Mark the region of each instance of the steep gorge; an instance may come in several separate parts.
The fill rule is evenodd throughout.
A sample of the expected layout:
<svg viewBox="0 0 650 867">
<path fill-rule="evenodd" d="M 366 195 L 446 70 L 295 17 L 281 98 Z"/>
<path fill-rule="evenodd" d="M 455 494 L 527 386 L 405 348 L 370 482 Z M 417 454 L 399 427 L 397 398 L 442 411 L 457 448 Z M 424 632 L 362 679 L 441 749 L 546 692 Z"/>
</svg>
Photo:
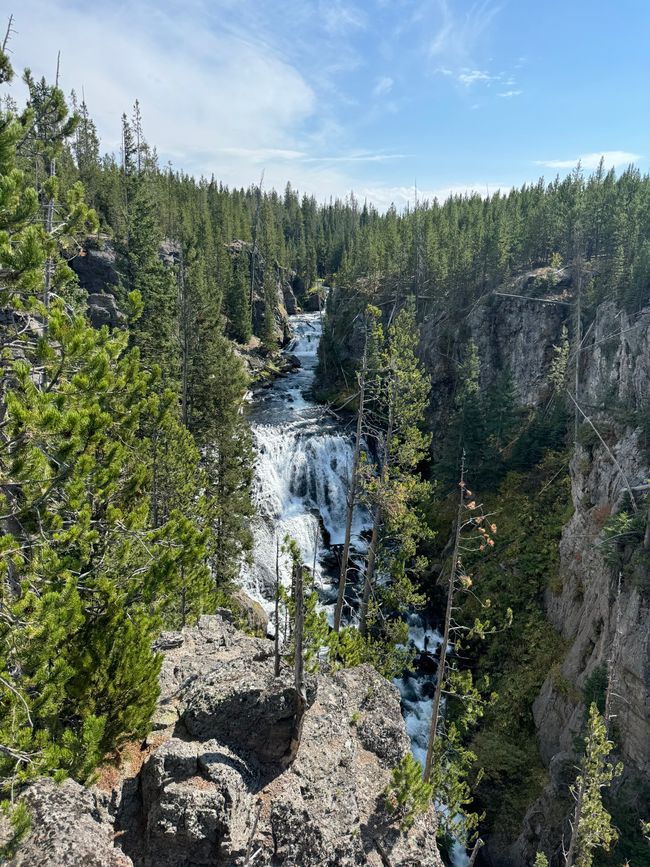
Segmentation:
<svg viewBox="0 0 650 867">
<path fill-rule="evenodd" d="M 521 530 L 543 562 L 547 546 L 550 553 L 544 564 L 539 599 L 521 597 L 529 607 L 538 604 L 547 622 L 547 642 L 528 646 L 524 654 L 499 635 L 492 640 L 492 672 L 501 673 L 503 692 L 509 692 L 508 677 L 527 677 L 537 666 L 538 676 L 525 711 L 535 744 L 530 747 L 540 768 L 526 767 L 530 780 L 516 779 L 507 760 L 489 789 L 490 797 L 514 806 L 498 810 L 493 803 L 480 802 L 493 818 L 480 859 L 485 865 L 530 865 L 539 849 L 558 860 L 571 806 L 568 788 L 573 779 L 585 716 L 585 700 L 603 699 L 608 666 L 613 672 L 614 739 L 625 771 L 607 800 L 622 838 L 613 864 L 635 853 L 634 864 L 645 864 L 643 848 L 636 849 L 640 821 L 647 811 L 647 781 L 650 768 L 650 698 L 649 555 L 642 542 L 646 532 L 650 468 L 648 414 L 650 374 L 650 308 L 630 316 L 612 301 L 604 301 L 583 317 L 584 335 L 579 356 L 578 399 L 580 406 L 577 446 L 573 446 L 573 402 L 562 395 L 570 422 L 562 452 L 556 452 L 554 468 L 529 494 L 544 509 L 544 493 L 558 485 L 559 514 L 564 514 L 555 539 L 544 540 L 542 524 Z M 516 486 L 539 474 L 540 453 L 526 441 L 527 430 L 548 412 L 553 390 L 548 376 L 563 340 L 572 351 L 575 287 L 570 268 L 530 270 L 481 298 L 464 318 L 451 321 L 445 314 L 430 313 L 422 321 L 419 353 L 432 377 L 429 425 L 434 434 L 434 467 L 452 416 L 460 363 L 469 344 L 476 346 L 480 367 L 480 391 L 486 393 L 507 370 L 521 419 Z M 500 524 L 510 527 L 516 516 L 509 485 L 487 496 Z M 521 581 L 521 568 L 541 575 L 542 566 L 516 564 L 498 546 L 495 554 L 506 581 Z M 479 732 L 478 747 L 497 749 L 499 721 L 488 716 L 486 733 Z M 359 350 L 358 334 L 348 329 L 337 358 L 353 359 Z M 344 300 L 334 297 L 332 329 Z M 573 358 L 570 354 L 568 390 L 573 391 Z M 514 610 L 516 635 L 517 617 L 526 620 L 527 612 Z M 493 590 L 493 606 L 500 607 L 499 592 Z M 479 585 L 486 567 L 476 566 Z"/>
</svg>

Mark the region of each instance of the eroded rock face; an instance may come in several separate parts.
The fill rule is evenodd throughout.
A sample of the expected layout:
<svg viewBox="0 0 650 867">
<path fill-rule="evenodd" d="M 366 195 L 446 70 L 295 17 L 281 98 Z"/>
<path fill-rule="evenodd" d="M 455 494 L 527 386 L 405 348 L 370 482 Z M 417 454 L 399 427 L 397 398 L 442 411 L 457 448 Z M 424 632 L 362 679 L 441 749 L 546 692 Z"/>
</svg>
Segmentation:
<svg viewBox="0 0 650 867">
<path fill-rule="evenodd" d="M 126 318 L 122 312 L 118 309 L 114 296 L 106 293 L 91 293 L 88 297 L 87 301 L 89 317 L 94 328 L 100 328 L 104 325 L 108 326 L 110 330 L 124 326 L 126 322 Z"/>
<path fill-rule="evenodd" d="M 559 584 L 547 590 L 545 599 L 548 619 L 566 641 L 568 650 L 557 670 L 550 673 L 533 705 L 540 755 L 549 769 L 550 782 L 539 800 L 530 806 L 519 841 L 506 850 L 492 840 L 486 851 L 491 864 L 531 864 L 539 844 L 552 857 L 566 828 L 568 776 L 557 771 L 561 767 L 575 767 L 576 746 L 584 721 L 583 691 L 594 671 L 607 664 L 615 638 L 617 618 L 617 576 L 606 558 L 602 532 L 605 521 L 623 507 L 630 487 L 640 503 L 647 488 L 650 468 L 640 429 L 634 426 L 634 411 L 641 409 L 650 392 L 650 310 L 631 318 L 609 301 L 600 306 L 582 347 L 579 399 L 605 437 L 607 448 L 594 435 L 576 449 L 570 465 L 573 514 L 561 533 Z M 621 756 L 630 788 L 635 778 L 647 778 L 650 773 L 650 613 L 649 597 L 628 577 L 621 586 L 616 693 L 624 697 L 614 708 Z M 488 317 L 490 301 L 478 306 L 470 318 L 483 368 L 506 363 L 511 371 L 521 405 L 538 406 L 543 401 L 552 347 L 559 342 L 564 321 L 562 311 L 535 310 L 536 318 L 526 311 L 534 305 L 502 298 L 502 319 Z M 474 328 L 479 322 L 485 330 L 483 338 Z M 514 333 L 519 325 L 521 338 Z"/>
<path fill-rule="evenodd" d="M 493 385 L 500 370 L 510 371 L 515 395 L 522 406 L 538 406 L 548 394 L 548 371 L 554 355 L 553 346 L 560 343 L 563 325 L 570 325 L 571 306 L 544 302 L 564 298 L 567 277 L 563 270 L 546 274 L 552 269 L 538 269 L 523 275 L 502 289 L 503 294 L 487 294 L 473 307 L 463 324 L 464 333 L 461 340 L 458 333 L 451 332 L 446 319 L 432 314 L 421 326 L 420 355 L 431 375 L 433 403 L 432 409 L 433 429 L 437 429 L 441 419 L 452 406 L 458 364 L 464 356 L 466 345 L 470 339 L 476 344 L 480 361 L 480 379 L 482 389 Z M 542 278 L 553 284 L 553 291 L 541 294 L 543 300 L 533 300 L 527 296 L 530 284 Z M 512 297 L 523 293 L 524 298 Z"/>
</svg>

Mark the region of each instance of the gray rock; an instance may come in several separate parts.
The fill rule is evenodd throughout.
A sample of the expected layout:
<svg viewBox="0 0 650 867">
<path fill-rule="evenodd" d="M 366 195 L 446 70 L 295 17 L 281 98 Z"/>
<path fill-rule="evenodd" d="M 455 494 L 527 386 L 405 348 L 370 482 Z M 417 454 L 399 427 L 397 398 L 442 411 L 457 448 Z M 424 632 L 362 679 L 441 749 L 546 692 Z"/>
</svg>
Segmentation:
<svg viewBox="0 0 650 867">
<path fill-rule="evenodd" d="M 72 780 L 57 784 L 49 779 L 42 779 L 29 786 L 22 795 L 31 815 L 31 830 L 26 840 L 21 843 L 19 850 L 13 859 L 8 862 L 8 867 L 92 867 L 133 867 L 133 861 L 114 845 L 114 828 L 107 819 L 102 818 L 96 799 L 92 792 Z"/>
<path fill-rule="evenodd" d="M 267 632 L 269 620 L 269 616 L 260 603 L 252 598 L 244 591 L 240 589 L 235 592 L 232 598 L 240 610 L 249 628 L 257 634 L 265 636 Z"/>
<path fill-rule="evenodd" d="M 275 679 L 272 642 L 245 636 L 220 616 L 208 616 L 180 634 L 165 635 L 158 718 L 170 717 L 166 731 L 162 727 L 149 742 L 151 753 L 140 770 L 109 793 L 94 793 L 68 782 L 73 804 L 58 799 L 62 789 L 47 781 L 43 783 L 52 800 L 36 799 L 42 805 L 35 836 L 15 864 L 71 865 L 78 867 L 243 867 L 248 852 L 254 855 L 253 865 L 293 867 L 351 867 L 357 865 L 404 867 L 442 867 L 436 844 L 436 817 L 432 807 L 417 819 L 409 834 L 402 834 L 387 809 L 384 794 L 394 765 L 409 748 L 397 690 L 368 666 L 311 677 L 299 746 L 293 743 L 296 699 L 290 671 Z M 48 852 L 63 853 L 70 849 L 78 860 L 47 860 Z M 126 855 L 113 848 L 111 818 Z"/>
<path fill-rule="evenodd" d="M 90 293 L 104 294 L 119 283 L 119 279 L 116 264 L 117 257 L 115 249 L 111 241 L 107 238 L 101 239 L 99 244 L 95 238 L 89 238 L 82 252 L 70 261 L 70 266 L 77 276 L 81 287 Z"/>
<path fill-rule="evenodd" d="M 173 738 L 161 747 L 146 763 L 141 774 L 146 841 L 144 864 L 148 867 L 176 867 L 181 864 L 227 864 L 244 852 L 250 832 L 253 802 L 252 793 L 260 778 L 257 768 L 217 742 L 210 741 L 200 745 Z"/>
<path fill-rule="evenodd" d="M 293 759 L 302 715 L 300 699 L 289 674 L 275 679 L 272 666 L 268 664 L 270 654 L 259 662 L 255 659 L 231 660 L 228 665 L 197 681 L 181 698 L 186 707 L 181 720 L 191 736 L 201 741 L 215 738 L 231 747 L 253 753 L 260 762 L 285 766 Z M 308 699 L 314 695 L 314 689 Z"/>
<path fill-rule="evenodd" d="M 283 283 L 282 288 L 285 309 L 289 315 L 293 315 L 301 311 L 299 306 L 291 284 L 289 283 Z"/>
</svg>

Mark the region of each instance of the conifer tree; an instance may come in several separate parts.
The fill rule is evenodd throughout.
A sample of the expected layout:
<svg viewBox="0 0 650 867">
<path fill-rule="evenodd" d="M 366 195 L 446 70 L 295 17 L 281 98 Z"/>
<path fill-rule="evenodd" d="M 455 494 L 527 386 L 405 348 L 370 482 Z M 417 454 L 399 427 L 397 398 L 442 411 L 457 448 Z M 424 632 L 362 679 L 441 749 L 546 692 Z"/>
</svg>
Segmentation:
<svg viewBox="0 0 650 867">
<path fill-rule="evenodd" d="M 608 851 L 617 838 L 617 833 L 611 822 L 611 817 L 605 808 L 603 802 L 603 790 L 609 786 L 614 778 L 622 773 L 622 766 L 613 764 L 607 759 L 613 748 L 613 743 L 608 739 L 605 722 L 594 702 L 589 709 L 588 729 L 585 739 L 585 751 L 577 779 L 571 790 L 575 803 L 575 807 L 571 824 L 570 844 L 565 856 L 565 867 L 589 867 L 593 864 L 595 851 L 600 848 Z"/>
<path fill-rule="evenodd" d="M 136 351 L 127 351 L 127 333 L 93 329 L 71 306 L 52 294 L 47 307 L 39 298 L 45 264 L 51 257 L 54 274 L 64 273 L 47 233 L 37 219 L 39 199 L 16 167 L 16 144 L 25 127 L 6 115 L 0 116 L 0 196 L 4 196 L 0 227 L 3 303 L 14 307 L 10 326 L 2 328 L 2 437 L 0 441 L 0 605 L 0 732 L 2 780 L 18 783 L 40 772 L 86 779 L 103 754 L 122 739 L 144 735 L 157 698 L 159 661 L 151 644 L 169 609 L 169 588 L 181 588 L 188 579 L 182 568 L 191 563 L 198 579 L 205 578 L 206 545 L 199 531 L 171 512 L 168 520 L 151 527 L 151 443 L 142 435 L 143 423 L 157 413 L 151 379 L 141 370 Z M 79 213 L 83 213 L 81 190 L 77 190 Z M 172 435 L 163 424 L 160 438 Z M 191 616 L 200 614 L 200 600 Z"/>
<path fill-rule="evenodd" d="M 409 303 L 398 315 L 388 331 L 388 340 L 384 339 L 377 312 L 373 314 L 375 319 L 368 351 L 368 366 L 371 373 L 368 423 L 380 439 L 382 452 L 377 474 L 366 474 L 366 496 L 371 500 L 373 511 L 373 526 L 365 572 L 360 617 L 360 633 L 365 636 L 368 632 L 370 605 L 382 533 L 400 539 L 397 548 L 384 547 L 384 566 L 393 578 L 391 606 L 395 610 L 405 610 L 417 601 L 407 574 L 407 566 L 415 559 L 417 539 L 427 534 L 414 506 L 422 496 L 426 485 L 418 480 L 415 472 L 418 464 L 425 456 L 431 437 L 423 431 L 424 413 L 427 405 L 429 386 L 422 367 L 415 354 L 413 337 L 417 332 L 414 303 Z"/>
<path fill-rule="evenodd" d="M 128 212 L 126 234 L 121 257 L 121 274 L 125 293 L 138 292 L 142 302 L 142 313 L 131 328 L 133 340 L 140 350 L 143 366 L 147 369 L 160 368 L 164 384 L 177 388 L 180 370 L 177 310 L 177 288 L 172 269 L 164 265 L 160 257 L 161 238 L 156 215 L 156 204 L 151 183 L 145 174 L 133 177 L 127 174 L 128 186 L 131 190 Z"/>
<path fill-rule="evenodd" d="M 241 259 L 237 259 L 233 264 L 231 276 L 227 286 L 224 302 L 224 311 L 230 323 L 230 335 L 237 341 L 243 344 L 248 344 L 252 334 L 251 311 L 248 277 L 247 273 L 244 269 Z"/>
</svg>

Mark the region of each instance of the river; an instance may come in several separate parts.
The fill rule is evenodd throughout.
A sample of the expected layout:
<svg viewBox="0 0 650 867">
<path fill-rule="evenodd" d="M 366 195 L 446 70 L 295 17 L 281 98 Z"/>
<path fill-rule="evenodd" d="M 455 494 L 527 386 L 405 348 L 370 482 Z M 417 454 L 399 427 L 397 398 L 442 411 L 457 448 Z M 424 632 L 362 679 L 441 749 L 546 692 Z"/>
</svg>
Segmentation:
<svg viewBox="0 0 650 867">
<path fill-rule="evenodd" d="M 300 368 L 255 393 L 249 410 L 256 455 L 254 498 L 257 513 L 252 526 L 254 541 L 252 565 L 244 570 L 245 590 L 270 613 L 273 608 L 277 546 L 288 534 L 298 543 L 306 565 L 315 564 L 315 582 L 321 605 L 332 623 L 338 583 L 338 551 L 344 540 L 347 491 L 353 456 L 353 429 L 312 399 L 311 390 L 318 361 L 318 347 L 322 333 L 322 320 L 319 312 L 295 314 L 290 319 L 294 337 L 285 351 L 299 358 Z M 394 681 L 400 691 L 403 714 L 415 757 L 424 764 L 433 692 L 433 678 L 424 665 Z M 419 652 L 435 650 L 440 639 L 437 632 L 425 626 L 420 615 L 414 612 L 409 619 L 409 639 Z M 354 514 L 352 542 L 352 561 L 362 564 L 366 549 L 365 535 L 370 530 L 371 522 L 368 512 L 360 506 Z M 348 621 L 354 621 L 357 590 L 350 581 L 344 615 Z M 288 587 L 290 572 L 287 556 L 280 555 L 282 582 Z M 459 846 L 454 855 L 454 866 L 459 867 L 464 863 L 464 852 Z"/>
</svg>

